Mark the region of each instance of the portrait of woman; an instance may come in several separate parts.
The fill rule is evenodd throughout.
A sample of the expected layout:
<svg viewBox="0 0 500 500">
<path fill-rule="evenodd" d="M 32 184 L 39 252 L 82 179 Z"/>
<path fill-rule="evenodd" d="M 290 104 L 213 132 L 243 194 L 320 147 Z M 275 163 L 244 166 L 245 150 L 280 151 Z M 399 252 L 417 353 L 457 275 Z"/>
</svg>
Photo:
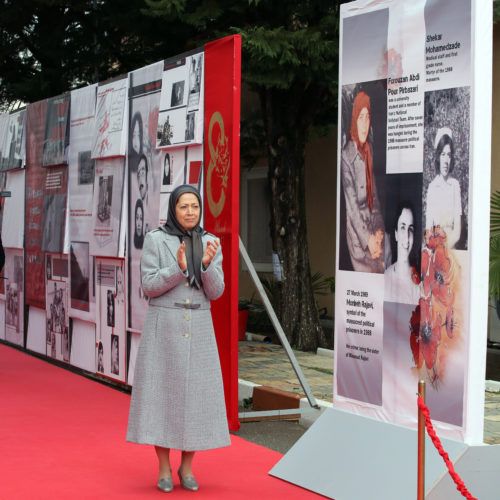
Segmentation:
<svg viewBox="0 0 500 500">
<path fill-rule="evenodd" d="M 134 232 L 134 237 L 133 239 L 135 249 L 142 249 L 144 240 L 144 208 L 142 200 L 138 198 L 135 205 Z"/>
<path fill-rule="evenodd" d="M 140 156 L 143 152 L 143 125 L 141 113 L 138 111 L 134 113 L 131 122 L 129 132 L 129 156 Z"/>
<path fill-rule="evenodd" d="M 461 230 L 462 206 L 460 184 L 458 180 L 451 175 L 454 169 L 454 146 L 452 136 L 452 132 L 450 128 L 444 127 L 437 131 L 434 143 L 434 158 L 435 176 L 428 186 L 427 197 L 426 224 L 426 229 L 430 229 L 435 226 L 439 226 L 446 232 L 448 248 L 454 248 L 461 236 Z"/>
<path fill-rule="evenodd" d="M 171 154 L 167 153 L 164 158 L 164 162 L 163 175 L 162 185 L 170 185 L 171 183 L 171 160 L 170 155 Z"/>
<path fill-rule="evenodd" d="M 117 375 L 119 375 L 119 340 L 118 335 L 112 334 L 111 337 L 111 373 Z"/>
<path fill-rule="evenodd" d="M 411 203 L 407 201 L 401 201 L 398 206 L 390 237 L 392 246 L 396 250 L 392 252 L 393 262 L 385 271 L 384 276 L 384 286 L 385 290 L 384 297 L 384 301 L 411 304 L 417 304 L 420 297 L 420 291 L 418 273 L 416 262 L 416 240 L 421 241 L 416 237 L 416 222 L 415 211 Z"/>
<path fill-rule="evenodd" d="M 104 371 L 103 358 L 104 355 L 103 350 L 103 345 L 101 341 L 100 341 L 98 345 L 97 364 L 97 371 L 101 373 L 105 372 Z"/>
<path fill-rule="evenodd" d="M 112 290 L 107 290 L 107 326 L 110 327 L 114 327 L 115 325 L 115 302 L 114 295 Z"/>
<path fill-rule="evenodd" d="M 364 91 L 359 91 L 354 98 L 350 123 L 349 138 L 342 152 L 341 159 L 341 178 L 345 201 L 345 234 L 348 252 L 352 266 L 355 271 L 374 273 L 384 273 L 384 223 L 374 175 L 374 165 L 373 150 L 370 141 L 372 109 L 370 98 Z"/>
<path fill-rule="evenodd" d="M 181 185 L 175 189 L 169 199 L 167 222 L 163 226 L 146 234 L 141 259 L 141 275 L 143 292 L 149 297 L 149 305 L 142 332 L 136 361 L 127 435 L 127 440 L 136 443 L 154 445 L 159 463 L 158 488 L 166 493 L 173 490 L 170 449 L 181 450 L 181 457 L 178 475 L 181 487 L 195 492 L 199 488 L 192 471 L 192 463 L 196 452 L 230 445 L 219 358 L 210 309 L 210 302 L 220 297 L 224 290 L 224 277 L 222 269 L 222 253 L 219 240 L 200 226 L 202 208 L 200 191 L 189 185 Z"/>
</svg>

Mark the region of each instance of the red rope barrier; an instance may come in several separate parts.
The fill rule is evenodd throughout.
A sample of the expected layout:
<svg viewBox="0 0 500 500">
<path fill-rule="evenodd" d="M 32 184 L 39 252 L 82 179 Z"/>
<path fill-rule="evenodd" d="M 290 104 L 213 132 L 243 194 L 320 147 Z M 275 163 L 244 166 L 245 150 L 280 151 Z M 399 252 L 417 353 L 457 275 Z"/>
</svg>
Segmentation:
<svg viewBox="0 0 500 500">
<path fill-rule="evenodd" d="M 459 476 L 455 471 L 452 462 L 451 462 L 447 453 L 443 448 L 439 438 L 434 430 L 430 417 L 430 411 L 420 395 L 417 400 L 418 406 L 424 416 L 428 434 L 439 453 L 442 457 L 449 471 L 450 475 L 457 486 L 457 489 L 463 496 L 469 500 L 478 500 L 470 494 L 461 478 Z"/>
</svg>

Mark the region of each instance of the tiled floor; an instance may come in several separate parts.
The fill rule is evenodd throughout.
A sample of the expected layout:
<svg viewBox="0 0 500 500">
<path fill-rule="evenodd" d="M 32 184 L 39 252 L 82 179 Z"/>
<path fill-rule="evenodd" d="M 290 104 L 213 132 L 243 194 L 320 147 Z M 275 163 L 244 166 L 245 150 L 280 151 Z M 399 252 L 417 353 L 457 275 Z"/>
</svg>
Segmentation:
<svg viewBox="0 0 500 500">
<path fill-rule="evenodd" d="M 256 384 L 267 385 L 296 393 L 304 394 L 303 390 L 284 349 L 277 345 L 257 342 L 239 341 L 239 378 Z M 299 351 L 293 351 L 313 395 L 318 399 L 332 402 L 333 394 L 333 358 Z M 491 444 L 500 444 L 500 393 L 485 392 L 485 409 L 484 442 Z"/>
</svg>

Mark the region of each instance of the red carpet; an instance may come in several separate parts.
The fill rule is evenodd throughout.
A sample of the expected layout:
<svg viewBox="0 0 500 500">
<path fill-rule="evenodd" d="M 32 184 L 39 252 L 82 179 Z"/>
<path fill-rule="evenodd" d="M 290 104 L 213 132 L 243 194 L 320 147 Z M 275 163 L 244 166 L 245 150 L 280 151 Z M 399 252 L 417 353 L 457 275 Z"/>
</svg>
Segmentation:
<svg viewBox="0 0 500 500">
<path fill-rule="evenodd" d="M 132 444 L 125 441 L 129 401 L 128 395 L 55 366 L 0 343 L 0 499 L 68 499 L 163 498 L 166 494 L 156 489 L 157 473 L 156 457 L 152 447 Z M 280 454 L 231 435 L 232 446 L 217 450 L 200 452 L 195 458 L 194 471 L 201 488 L 197 493 L 182 490 L 174 479 L 175 490 L 166 498 L 188 497 L 195 499 L 302 499 L 322 497 L 268 475 L 269 471 L 280 458 Z M 179 461 L 179 452 L 173 451 L 172 465 L 176 471 Z"/>
</svg>

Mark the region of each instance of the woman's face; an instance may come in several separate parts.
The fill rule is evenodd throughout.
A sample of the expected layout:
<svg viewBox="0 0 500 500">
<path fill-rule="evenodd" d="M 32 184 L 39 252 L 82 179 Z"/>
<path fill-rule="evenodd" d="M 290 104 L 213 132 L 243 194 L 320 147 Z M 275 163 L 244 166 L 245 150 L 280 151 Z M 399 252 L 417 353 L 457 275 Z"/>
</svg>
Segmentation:
<svg viewBox="0 0 500 500">
<path fill-rule="evenodd" d="M 368 136 L 370 125 L 370 115 L 368 109 L 364 106 L 358 116 L 357 122 L 358 138 L 361 144 L 364 144 L 366 141 Z"/>
<path fill-rule="evenodd" d="M 447 143 L 443 148 L 440 154 L 439 160 L 440 166 L 440 174 L 446 179 L 448 175 L 450 170 L 451 158 L 451 146 Z"/>
<path fill-rule="evenodd" d="M 183 193 L 178 200 L 175 209 L 176 217 L 180 225 L 186 230 L 192 230 L 197 224 L 200 217 L 200 205 L 197 196 L 193 193 Z"/>
<path fill-rule="evenodd" d="M 132 147 L 136 154 L 140 154 L 141 152 L 141 142 L 140 129 L 140 125 L 138 120 L 136 120 L 134 124 L 132 135 Z"/>
<path fill-rule="evenodd" d="M 140 206 L 136 208 L 135 221 L 135 225 L 136 235 L 138 236 L 142 236 L 143 230 L 143 211 L 141 207 Z"/>
<path fill-rule="evenodd" d="M 408 208 L 404 208 L 399 216 L 395 233 L 395 237 L 397 242 L 397 260 L 407 260 L 412 249 L 414 240 L 414 220 L 412 211 Z"/>
</svg>

